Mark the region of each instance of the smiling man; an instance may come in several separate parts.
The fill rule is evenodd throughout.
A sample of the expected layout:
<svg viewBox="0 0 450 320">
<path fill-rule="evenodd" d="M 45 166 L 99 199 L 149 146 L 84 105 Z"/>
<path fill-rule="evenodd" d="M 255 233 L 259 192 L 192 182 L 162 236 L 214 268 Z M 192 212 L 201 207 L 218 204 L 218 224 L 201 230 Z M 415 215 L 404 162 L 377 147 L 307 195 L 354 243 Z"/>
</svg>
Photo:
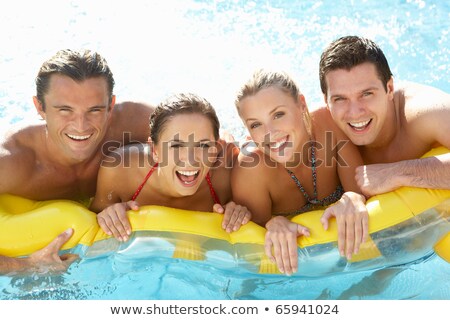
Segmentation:
<svg viewBox="0 0 450 320">
<path fill-rule="evenodd" d="M 394 80 L 387 61 L 381 49 L 371 40 L 354 36 L 345 36 L 331 43 L 322 54 L 320 62 L 320 82 L 325 101 L 336 123 L 359 149 L 366 165 L 356 169 L 356 179 L 362 191 L 369 196 L 391 191 L 403 186 L 450 189 L 450 153 L 424 159 L 418 159 L 425 153 L 436 146 L 444 146 L 450 149 L 450 95 L 435 88 L 417 84 L 409 83 L 394 89 Z"/>
<path fill-rule="evenodd" d="M 36 79 L 36 87 L 37 93 L 33 100 L 37 111 L 44 120 L 37 123 L 17 125 L 12 128 L 0 139 L 0 193 L 8 193 L 36 200 L 59 199 L 68 199 L 85 202 L 95 195 L 97 176 L 103 156 L 114 147 L 119 147 L 130 142 L 146 142 L 149 134 L 148 120 L 153 108 L 147 105 L 128 102 L 116 105 L 113 93 L 114 81 L 112 73 L 104 58 L 97 53 L 88 50 L 82 51 L 62 50 L 42 65 Z M 42 260 L 60 270 L 68 265 L 66 258 L 56 259 L 58 250 L 71 235 L 71 230 L 63 233 L 42 251 L 31 257 L 35 268 Z M 29 270 L 34 268 L 24 259 L 15 259 L 0 256 L 0 273 L 18 270 Z"/>
</svg>

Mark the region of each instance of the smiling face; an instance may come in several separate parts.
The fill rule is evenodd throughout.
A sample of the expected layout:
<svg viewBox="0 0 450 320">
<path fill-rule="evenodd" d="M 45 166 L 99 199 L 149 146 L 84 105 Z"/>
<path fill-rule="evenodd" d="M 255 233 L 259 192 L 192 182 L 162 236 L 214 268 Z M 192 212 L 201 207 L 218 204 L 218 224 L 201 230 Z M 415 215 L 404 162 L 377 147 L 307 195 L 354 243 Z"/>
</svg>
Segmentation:
<svg viewBox="0 0 450 320">
<path fill-rule="evenodd" d="M 293 160 L 296 152 L 301 151 L 303 144 L 309 141 L 309 136 L 302 119 L 302 113 L 306 108 L 306 104 L 301 94 L 296 102 L 290 94 L 274 86 L 259 90 L 256 94 L 247 96 L 240 101 L 238 106 L 240 115 L 252 138 L 257 144 L 259 148 L 274 161 L 284 164 Z"/>
<path fill-rule="evenodd" d="M 160 133 L 158 141 L 154 146 L 154 151 L 155 160 L 159 162 L 158 173 L 158 177 L 163 177 L 166 187 L 173 195 L 180 196 L 187 196 L 192 195 L 196 192 L 215 161 L 217 156 L 216 140 L 214 135 L 213 126 L 210 120 L 204 115 L 197 113 L 191 113 L 185 114 L 181 113 L 174 116 L 166 122 Z"/>
<path fill-rule="evenodd" d="M 394 94 L 392 77 L 387 84 L 387 92 L 384 86 L 378 75 L 374 64 L 366 62 L 349 69 L 351 70 L 339 69 L 333 70 L 326 74 L 325 79 L 327 86 L 327 90 L 325 99 L 334 120 L 341 129 L 345 132 L 348 137 L 355 145 L 364 146 L 377 145 L 378 142 L 383 140 L 387 131 L 388 118 L 393 110 L 392 102 Z"/>
<path fill-rule="evenodd" d="M 53 74 L 50 79 L 48 92 L 44 97 L 45 108 L 38 99 L 34 97 L 35 106 L 41 116 L 47 121 L 48 146 L 51 152 L 61 158 L 63 162 L 78 163 L 91 159 L 98 151 L 107 131 L 112 108 L 114 104 L 114 96 L 110 105 L 107 83 L 103 77 L 97 77 L 78 82 L 66 76 L 58 74 Z"/>
</svg>

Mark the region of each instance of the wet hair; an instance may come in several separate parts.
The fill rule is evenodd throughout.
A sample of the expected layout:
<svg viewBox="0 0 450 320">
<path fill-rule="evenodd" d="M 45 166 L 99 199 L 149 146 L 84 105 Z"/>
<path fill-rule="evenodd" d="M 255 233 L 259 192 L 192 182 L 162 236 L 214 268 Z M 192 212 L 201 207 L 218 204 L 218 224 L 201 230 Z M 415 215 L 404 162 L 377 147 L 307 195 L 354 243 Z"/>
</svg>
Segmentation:
<svg viewBox="0 0 450 320">
<path fill-rule="evenodd" d="M 181 114 L 201 114 L 210 120 L 212 126 L 215 139 L 218 140 L 220 136 L 219 135 L 220 124 L 215 111 L 211 104 L 205 99 L 194 94 L 190 93 L 182 93 L 180 94 L 172 95 L 164 101 L 160 103 L 150 117 L 150 137 L 153 143 L 157 144 L 161 133 L 165 128 L 169 121 L 175 116 Z"/>
<path fill-rule="evenodd" d="M 239 104 L 246 97 L 255 95 L 261 90 L 272 87 L 276 87 L 293 98 L 295 102 L 298 102 L 299 95 L 301 94 L 300 89 L 290 75 L 282 71 L 272 71 L 261 69 L 255 72 L 252 76 L 238 91 L 235 101 L 235 105 L 239 114 Z M 308 109 L 305 107 L 305 112 L 303 113 L 304 123 L 309 134 L 311 134 L 311 118 Z"/>
<path fill-rule="evenodd" d="M 390 69 L 386 58 L 382 50 L 376 43 L 369 39 L 356 36 L 345 36 L 333 41 L 324 51 L 321 56 L 319 67 L 320 86 L 323 94 L 327 95 L 327 85 L 325 77 L 331 71 L 339 69 L 349 70 L 354 67 L 367 62 L 374 64 L 376 68 L 379 78 L 382 82 L 386 91 L 387 91 L 387 82 L 392 78 L 392 73 Z"/>
<path fill-rule="evenodd" d="M 111 71 L 105 59 L 98 53 L 88 50 L 84 50 L 76 51 L 68 49 L 58 51 L 53 57 L 43 63 L 39 71 L 35 81 L 36 85 L 36 96 L 43 106 L 44 112 L 45 110 L 44 96 L 48 93 L 51 75 L 55 74 L 59 74 L 70 77 L 72 79 L 80 82 L 91 78 L 102 77 L 107 81 L 109 100 L 111 104 L 113 93 L 113 89 L 115 82 Z"/>
</svg>

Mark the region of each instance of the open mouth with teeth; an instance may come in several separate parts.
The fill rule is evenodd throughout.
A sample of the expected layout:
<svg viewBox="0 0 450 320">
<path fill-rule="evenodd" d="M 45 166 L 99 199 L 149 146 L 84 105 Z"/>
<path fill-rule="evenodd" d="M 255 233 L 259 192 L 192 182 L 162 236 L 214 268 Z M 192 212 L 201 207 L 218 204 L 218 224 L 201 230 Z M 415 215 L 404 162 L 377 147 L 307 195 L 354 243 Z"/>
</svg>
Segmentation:
<svg viewBox="0 0 450 320">
<path fill-rule="evenodd" d="M 195 184 L 199 175 L 199 170 L 192 171 L 182 170 L 178 170 L 177 172 L 176 170 L 176 175 L 183 185 L 187 186 L 191 186 Z"/>
<path fill-rule="evenodd" d="M 350 122 L 348 123 L 351 128 L 355 131 L 360 132 L 365 130 L 371 123 L 372 119 L 369 119 L 369 120 L 357 122 Z"/>
<path fill-rule="evenodd" d="M 287 136 L 282 139 L 274 142 L 268 143 L 267 145 L 272 152 L 279 152 L 283 150 L 288 144 L 287 142 L 288 140 L 288 136 Z"/>
<path fill-rule="evenodd" d="M 89 139 L 92 135 L 93 134 L 85 135 L 77 135 L 67 134 L 65 135 L 71 139 L 71 140 L 78 141 L 85 141 Z"/>
</svg>

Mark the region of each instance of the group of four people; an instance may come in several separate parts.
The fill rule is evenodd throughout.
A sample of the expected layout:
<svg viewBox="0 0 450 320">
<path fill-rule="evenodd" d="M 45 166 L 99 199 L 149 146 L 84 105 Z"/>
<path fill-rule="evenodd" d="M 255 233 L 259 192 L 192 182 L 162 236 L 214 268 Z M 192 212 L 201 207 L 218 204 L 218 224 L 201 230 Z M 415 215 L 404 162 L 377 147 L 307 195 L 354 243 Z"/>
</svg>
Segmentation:
<svg viewBox="0 0 450 320">
<path fill-rule="evenodd" d="M 93 198 L 89 208 L 98 213 L 97 220 L 103 231 L 125 242 L 132 231 L 126 213 L 128 209 L 136 210 L 142 205 L 153 204 L 200 211 L 214 211 L 224 214 L 222 227 L 230 233 L 251 220 L 267 228 L 265 251 L 283 273 L 291 274 L 297 271 L 297 237 L 309 235 L 308 227 L 291 222 L 290 216 L 318 208 L 326 208 L 320 221 L 327 230 L 330 217 L 335 217 L 338 227 L 338 245 L 341 255 L 351 259 L 368 236 L 368 215 L 365 203 L 367 197 L 403 186 L 450 189 L 450 154 L 423 159 L 418 159 L 429 149 L 441 145 L 450 149 L 450 95 L 431 87 L 413 84 L 394 89 L 394 80 L 382 50 L 371 40 L 355 36 L 345 36 L 331 43 L 322 54 L 320 62 L 320 82 L 326 106 L 309 112 L 306 101 L 295 81 L 285 72 L 259 70 L 240 88 L 235 102 L 238 113 L 251 136 L 252 143 L 237 149 L 235 144 L 222 141 L 219 136 L 220 124 L 214 109 L 208 101 L 194 94 L 177 94 L 160 103 L 155 109 L 147 105 L 128 102 L 116 104 L 113 92 L 114 80 L 105 60 L 98 53 L 64 50 L 43 64 L 36 79 L 37 93 L 33 101 L 44 122 L 14 128 L 2 138 L 0 157 L 0 193 L 9 193 L 36 200 L 57 199 L 87 200 Z M 46 270 L 65 270 L 76 257 L 72 255 L 58 256 L 59 249 L 71 236 L 72 230 L 66 230 L 46 247 L 25 258 L 0 257 L 0 273 Z"/>
</svg>

